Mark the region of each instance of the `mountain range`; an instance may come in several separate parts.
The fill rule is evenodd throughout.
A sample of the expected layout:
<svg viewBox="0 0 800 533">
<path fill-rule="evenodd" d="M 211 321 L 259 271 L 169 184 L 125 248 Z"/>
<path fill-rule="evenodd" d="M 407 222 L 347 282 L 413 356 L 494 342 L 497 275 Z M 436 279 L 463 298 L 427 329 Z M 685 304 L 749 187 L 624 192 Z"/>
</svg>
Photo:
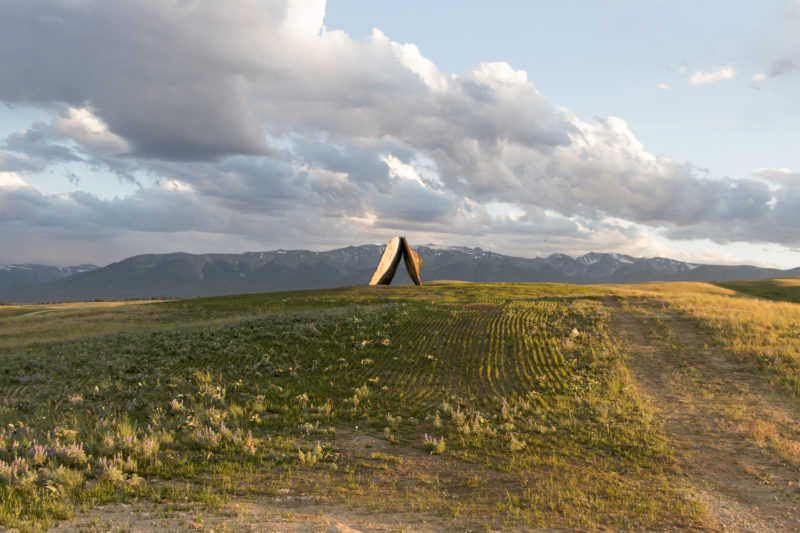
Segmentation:
<svg viewBox="0 0 800 533">
<path fill-rule="evenodd" d="M 0 268 L 0 300 L 10 302 L 38 302 L 186 297 L 302 289 L 312 289 L 365 284 L 369 281 L 383 250 L 381 245 L 361 245 L 320 252 L 301 250 L 282 250 L 236 254 L 198 254 L 178 253 L 138 255 L 101 268 L 91 265 L 56 267 L 41 265 L 11 265 Z M 663 258 L 639 258 L 613 253 L 589 253 L 576 258 L 562 254 L 533 258 L 512 257 L 476 248 L 423 246 L 415 248 L 423 259 L 422 280 L 459 280 L 477 282 L 555 282 L 580 284 L 627 283 L 654 281 L 717 281 L 798 276 L 800 269 L 783 270 L 741 265 L 735 266 L 694 264 Z M 395 283 L 410 283 L 405 271 L 398 273 Z"/>
<path fill-rule="evenodd" d="M 74 266 L 60 267 L 37 264 L 14 264 L 8 265 L 0 266 L 0 289 L 17 285 L 38 285 L 62 279 L 77 273 L 86 272 L 99 268 L 98 266 L 89 264 Z"/>
</svg>

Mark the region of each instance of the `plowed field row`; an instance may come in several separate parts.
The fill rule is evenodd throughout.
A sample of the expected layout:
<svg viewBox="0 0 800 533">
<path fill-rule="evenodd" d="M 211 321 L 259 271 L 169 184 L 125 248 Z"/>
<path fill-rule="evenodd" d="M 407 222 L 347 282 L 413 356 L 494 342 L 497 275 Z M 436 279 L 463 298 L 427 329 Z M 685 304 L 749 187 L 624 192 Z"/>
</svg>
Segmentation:
<svg viewBox="0 0 800 533">
<path fill-rule="evenodd" d="M 383 337 L 353 340 L 355 348 L 344 343 L 323 340 L 321 348 L 319 335 L 311 342 L 314 331 L 313 322 L 258 334 L 255 340 L 253 330 L 241 332 L 241 339 L 228 337 L 224 343 L 209 335 L 202 354 L 195 351 L 196 345 L 184 342 L 170 333 L 155 334 L 153 353 L 157 353 L 161 365 L 166 364 L 177 372 L 211 363 L 216 368 L 256 368 L 269 373 L 280 367 L 290 372 L 308 367 L 316 356 L 314 352 L 333 366 L 324 378 L 335 382 L 339 376 L 369 384 L 371 390 L 387 401 L 426 409 L 449 397 L 480 398 L 515 395 L 539 388 L 559 388 L 568 371 L 555 339 L 546 330 L 547 317 L 556 312 L 557 303 L 546 301 L 519 301 L 515 302 L 488 302 L 435 309 L 428 313 L 413 313 L 388 326 Z M 103 373 L 85 372 L 58 384 L 48 382 L 46 388 L 34 366 L 14 384 L 7 384 L 1 392 L 6 401 L 35 397 L 44 392 L 64 396 L 69 392 L 84 390 Z M 132 354 L 128 358 L 124 339 L 118 348 L 130 374 L 153 371 L 146 355 Z M 359 341 L 373 347 L 359 360 Z M 97 355 L 105 359 L 116 347 L 106 345 Z M 268 352 L 271 358 L 266 365 L 258 366 Z M 337 358 L 348 358 L 350 362 L 336 366 Z M 374 352 L 384 341 L 388 348 L 383 351 Z"/>
<path fill-rule="evenodd" d="M 523 394 L 531 390 L 545 388 L 560 388 L 568 370 L 555 340 L 543 326 L 557 307 L 553 302 L 532 301 L 512 304 L 490 303 L 460 307 L 426 316 L 418 316 L 404 321 L 392 332 L 391 343 L 399 348 L 398 355 L 384 358 L 362 369 L 364 380 L 386 386 L 378 393 L 389 402 L 426 408 L 438 404 L 443 398 L 460 397 L 476 399 Z"/>
</svg>

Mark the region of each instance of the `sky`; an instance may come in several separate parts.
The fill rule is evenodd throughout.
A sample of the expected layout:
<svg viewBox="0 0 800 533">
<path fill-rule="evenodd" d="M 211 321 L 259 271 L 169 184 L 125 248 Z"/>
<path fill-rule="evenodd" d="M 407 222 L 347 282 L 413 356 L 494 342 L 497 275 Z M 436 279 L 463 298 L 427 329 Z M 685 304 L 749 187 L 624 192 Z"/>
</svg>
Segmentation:
<svg viewBox="0 0 800 533">
<path fill-rule="evenodd" d="M 651 0 L 521 1 L 229 0 L 0 0 L 0 263 L 105 264 L 146 252 L 234 253 L 284 248 L 321 250 L 386 241 L 401 233 L 412 243 L 469 246 L 522 257 L 607 252 L 717 264 L 743 263 L 791 268 L 800 262 L 800 0 L 717 1 Z"/>
</svg>

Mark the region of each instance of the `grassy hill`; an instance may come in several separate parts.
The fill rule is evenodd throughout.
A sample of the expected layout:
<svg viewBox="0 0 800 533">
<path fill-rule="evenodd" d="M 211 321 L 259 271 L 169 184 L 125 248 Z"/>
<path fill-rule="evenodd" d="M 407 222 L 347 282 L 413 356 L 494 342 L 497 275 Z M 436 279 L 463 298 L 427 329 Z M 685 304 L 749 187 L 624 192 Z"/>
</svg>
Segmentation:
<svg viewBox="0 0 800 533">
<path fill-rule="evenodd" d="M 779 496 L 794 502 L 800 454 L 796 401 L 798 389 L 798 312 L 793 304 L 761 301 L 701 282 L 604 287 L 539 284 L 447 284 L 418 287 L 362 287 L 128 304 L 106 303 L 0 307 L 0 524 L 23 529 L 40 529 L 114 502 L 147 502 L 166 510 L 188 509 L 219 521 L 237 503 L 298 511 L 291 501 L 351 510 L 358 516 L 399 516 L 400 525 L 424 519 L 436 529 L 462 530 L 545 528 L 656 530 L 720 528 L 726 516 L 719 508 L 730 495 L 713 486 L 731 482 L 695 472 L 682 439 L 692 437 L 700 447 L 713 434 L 733 435 L 748 447 L 729 451 L 736 456 L 780 461 L 782 470 L 767 470 Z M 744 401 L 711 363 L 736 371 L 737 383 L 752 382 Z M 765 470 L 750 466 L 755 471 L 734 479 L 755 495 Z M 669 391 L 683 391 L 670 416 L 661 409 L 675 400 Z M 692 412 L 712 420 L 712 426 L 693 426 Z M 766 404 L 791 407 L 764 415 Z M 691 423 L 675 423 L 683 409 Z"/>
<path fill-rule="evenodd" d="M 795 277 L 793 278 L 785 278 L 723 282 L 717 283 L 718 286 L 753 296 L 777 301 L 800 302 L 800 278 Z"/>
</svg>

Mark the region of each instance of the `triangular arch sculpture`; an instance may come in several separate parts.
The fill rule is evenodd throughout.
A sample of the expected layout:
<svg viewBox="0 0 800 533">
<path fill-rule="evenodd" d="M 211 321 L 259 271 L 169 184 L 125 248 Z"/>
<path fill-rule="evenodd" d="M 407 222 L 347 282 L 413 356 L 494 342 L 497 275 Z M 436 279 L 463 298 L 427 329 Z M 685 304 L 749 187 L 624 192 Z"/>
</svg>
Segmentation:
<svg viewBox="0 0 800 533">
<path fill-rule="evenodd" d="M 417 285 L 422 285 L 420 274 L 422 263 L 422 259 L 410 246 L 404 236 L 395 236 L 389 242 L 384 250 L 376 270 L 368 285 L 389 285 L 391 282 L 397 270 L 401 258 L 403 259 L 407 270 L 413 282 Z"/>
</svg>

